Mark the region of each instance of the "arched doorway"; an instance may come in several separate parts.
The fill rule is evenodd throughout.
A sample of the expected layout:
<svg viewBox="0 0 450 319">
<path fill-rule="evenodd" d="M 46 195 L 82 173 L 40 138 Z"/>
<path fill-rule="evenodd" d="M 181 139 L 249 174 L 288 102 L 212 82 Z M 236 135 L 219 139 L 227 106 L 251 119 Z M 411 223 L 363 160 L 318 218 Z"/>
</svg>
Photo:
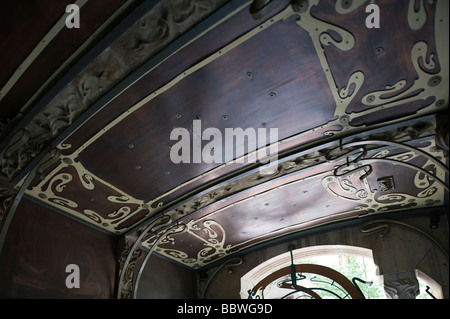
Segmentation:
<svg viewBox="0 0 450 319">
<path fill-rule="evenodd" d="M 326 298 L 345 299 L 358 298 L 358 294 L 354 292 L 355 288 L 363 294 L 362 298 L 371 299 L 387 299 L 383 286 L 382 276 L 377 275 L 377 267 L 374 262 L 371 249 L 352 246 L 340 245 L 321 245 L 292 250 L 272 258 L 252 269 L 241 278 L 241 288 L 240 292 L 241 298 L 290 299 L 311 299 Z M 442 298 L 442 289 L 436 282 L 421 272 L 416 271 L 420 287 L 420 293 L 417 299 L 425 299 Z M 295 287 L 293 287 L 292 273 L 290 271 L 292 263 L 296 265 L 296 272 Z M 340 278 L 345 276 L 347 280 Z"/>
</svg>

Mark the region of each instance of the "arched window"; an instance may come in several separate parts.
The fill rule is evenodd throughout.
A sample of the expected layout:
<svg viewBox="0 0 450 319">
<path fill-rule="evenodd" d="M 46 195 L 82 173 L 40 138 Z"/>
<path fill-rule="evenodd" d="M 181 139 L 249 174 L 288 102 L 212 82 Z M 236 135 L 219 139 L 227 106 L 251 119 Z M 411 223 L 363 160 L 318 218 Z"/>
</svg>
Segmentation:
<svg viewBox="0 0 450 319">
<path fill-rule="evenodd" d="M 358 297 L 358 292 L 368 299 L 385 299 L 386 295 L 383 288 L 382 277 L 378 275 L 377 267 L 374 263 L 371 249 L 352 246 L 336 245 L 322 245 L 292 250 L 277 256 L 259 265 L 244 275 L 241 279 L 241 288 L 240 292 L 241 298 L 289 299 L 310 298 L 340 298 L 345 299 Z M 423 299 L 442 298 L 442 288 L 430 278 L 421 272 L 416 271 L 421 293 L 416 299 Z M 292 279 L 292 264 L 297 265 L 295 283 Z M 426 292 L 427 288 L 433 292 L 433 296 Z"/>
</svg>

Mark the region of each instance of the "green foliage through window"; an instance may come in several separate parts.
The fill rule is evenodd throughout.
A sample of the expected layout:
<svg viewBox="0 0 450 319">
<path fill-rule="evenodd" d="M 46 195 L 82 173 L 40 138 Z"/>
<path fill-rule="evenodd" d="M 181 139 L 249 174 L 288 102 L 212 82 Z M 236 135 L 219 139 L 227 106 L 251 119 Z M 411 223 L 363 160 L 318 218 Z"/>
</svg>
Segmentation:
<svg viewBox="0 0 450 319">
<path fill-rule="evenodd" d="M 329 256 L 320 256 L 312 258 L 303 259 L 294 261 L 297 264 L 316 264 L 329 267 L 339 272 L 352 281 L 355 277 L 367 282 L 372 282 L 371 286 L 358 281 L 356 282 L 366 299 L 384 299 L 386 298 L 381 277 L 376 275 L 376 267 L 373 263 L 372 259 L 359 256 L 331 255 Z M 297 274 L 297 285 L 308 288 L 323 299 L 350 298 L 345 290 L 340 286 L 329 278 L 313 274 L 306 273 L 304 274 Z M 267 287 L 264 294 L 266 298 L 305 299 L 309 299 L 313 298 L 310 294 L 292 289 L 279 288 L 279 285 L 284 282 L 290 283 L 291 279 L 290 275 L 278 280 Z M 419 279 L 420 294 L 416 299 L 433 299 L 425 290 L 427 285 Z"/>
</svg>

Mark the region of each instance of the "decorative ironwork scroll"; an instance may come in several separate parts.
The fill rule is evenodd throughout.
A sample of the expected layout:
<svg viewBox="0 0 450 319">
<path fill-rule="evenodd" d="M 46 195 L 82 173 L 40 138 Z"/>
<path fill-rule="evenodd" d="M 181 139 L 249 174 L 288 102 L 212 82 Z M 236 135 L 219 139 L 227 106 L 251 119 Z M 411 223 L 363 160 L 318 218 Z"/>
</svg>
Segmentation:
<svg viewBox="0 0 450 319">
<path fill-rule="evenodd" d="M 365 298 L 358 286 L 352 283 L 350 280 L 340 273 L 328 267 L 319 265 L 309 264 L 296 264 L 294 268 L 295 273 L 311 273 L 323 276 L 330 279 L 332 284 L 336 283 L 340 285 L 344 291 L 345 295 L 341 297 L 335 293 L 332 293 L 338 298 L 342 299 L 349 296 L 353 299 L 363 299 Z M 264 278 L 253 287 L 249 293 L 249 298 L 264 298 L 264 289 L 271 283 L 292 273 L 292 266 L 287 266 L 276 271 Z M 313 292 L 315 290 L 320 290 L 324 288 L 311 288 L 305 287 L 295 284 L 289 284 L 283 283 L 278 287 L 290 289 L 294 289 L 294 291 L 288 293 L 285 297 L 293 293 L 302 291 L 316 298 L 319 296 Z"/>
</svg>

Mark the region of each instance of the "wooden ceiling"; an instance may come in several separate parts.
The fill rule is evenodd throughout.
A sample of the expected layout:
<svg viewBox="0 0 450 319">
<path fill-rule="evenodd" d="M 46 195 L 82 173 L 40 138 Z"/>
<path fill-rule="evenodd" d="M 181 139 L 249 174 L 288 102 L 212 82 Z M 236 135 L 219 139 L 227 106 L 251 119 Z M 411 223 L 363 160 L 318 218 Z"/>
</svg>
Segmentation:
<svg viewBox="0 0 450 319">
<path fill-rule="evenodd" d="M 26 189 L 27 198 L 115 236 L 141 237 L 143 247 L 193 269 L 199 269 L 250 247 L 339 221 L 406 210 L 448 206 L 448 1 L 377 1 L 380 12 L 380 28 L 366 28 L 368 1 L 248 1 L 167 1 L 110 1 L 105 8 L 96 1 L 80 1 L 80 29 L 59 28 L 42 51 L 29 55 L 63 14 L 66 3 L 46 6 L 41 0 L 26 8 L 18 2 L 8 1 L 1 15 L 7 26 L 1 42 L 6 67 L 1 70 L 2 95 L 0 103 L 2 130 L 2 196 L 6 197 L 19 190 L 30 171 L 37 167 L 38 174 Z M 224 134 L 226 128 L 277 130 L 278 161 L 269 165 L 237 160 L 221 163 L 174 163 L 169 156 L 176 141 L 169 139 L 173 129 L 184 128 L 194 134 L 194 122 L 199 120 L 202 128 L 217 128 Z M 13 82 L 15 72 L 22 74 Z"/>
</svg>

